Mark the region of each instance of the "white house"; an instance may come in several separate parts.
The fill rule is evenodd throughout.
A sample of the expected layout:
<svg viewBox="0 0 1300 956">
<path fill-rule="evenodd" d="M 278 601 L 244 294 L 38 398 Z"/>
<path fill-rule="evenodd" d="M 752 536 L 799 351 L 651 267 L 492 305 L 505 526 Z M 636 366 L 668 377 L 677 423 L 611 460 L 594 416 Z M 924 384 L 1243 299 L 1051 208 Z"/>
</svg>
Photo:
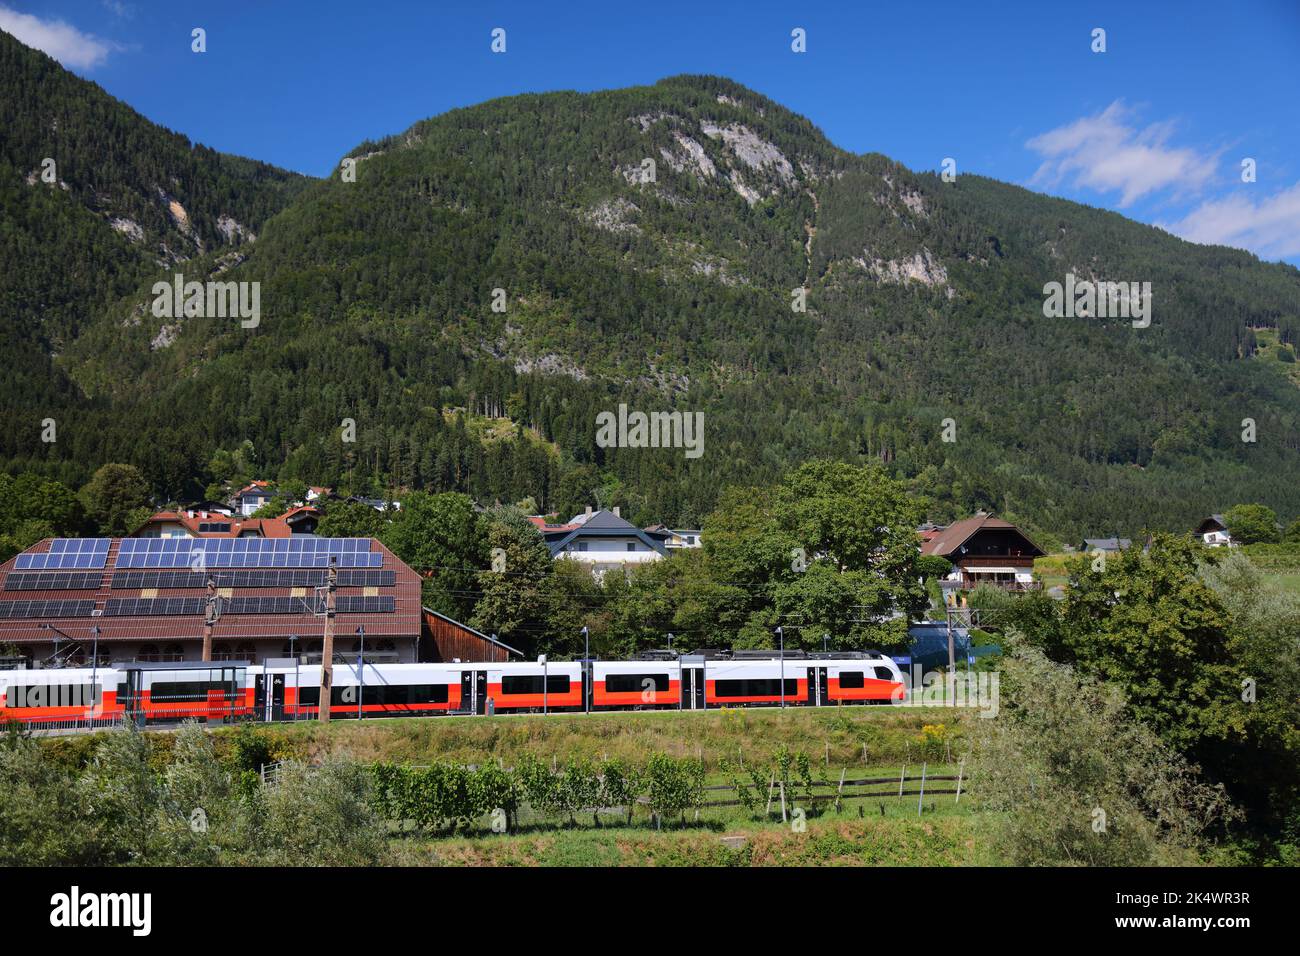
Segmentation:
<svg viewBox="0 0 1300 956">
<path fill-rule="evenodd" d="M 1207 547 L 1232 547 L 1233 543 L 1224 518 L 1223 514 L 1213 514 L 1202 521 L 1197 527 L 1194 532 Z"/>
<path fill-rule="evenodd" d="M 613 567 L 622 569 L 662 559 L 667 552 L 666 540 L 670 532 L 649 531 L 638 528 L 621 517 L 618 509 L 609 510 L 590 510 L 562 525 L 547 525 L 534 518 L 534 522 L 544 536 L 552 557 L 581 561 L 590 564 L 598 578 Z"/>
</svg>

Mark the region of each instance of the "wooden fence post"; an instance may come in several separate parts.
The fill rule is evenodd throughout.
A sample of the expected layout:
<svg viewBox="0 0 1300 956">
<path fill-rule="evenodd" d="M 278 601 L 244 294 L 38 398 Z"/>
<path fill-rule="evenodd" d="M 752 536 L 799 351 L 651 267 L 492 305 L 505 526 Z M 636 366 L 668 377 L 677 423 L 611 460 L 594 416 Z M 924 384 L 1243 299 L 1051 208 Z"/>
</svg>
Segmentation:
<svg viewBox="0 0 1300 956">
<path fill-rule="evenodd" d="M 900 773 L 900 777 L 898 798 L 901 800 L 903 793 L 906 769 L 906 764 L 904 764 Z"/>
<path fill-rule="evenodd" d="M 838 814 L 840 807 L 843 787 L 847 768 L 842 768 L 841 775 L 837 791 L 837 795 L 835 803 L 835 809 Z"/>
<path fill-rule="evenodd" d="M 960 765 L 956 791 L 955 804 L 959 803 L 961 792 L 964 769 L 965 758 L 963 757 Z"/>
<path fill-rule="evenodd" d="M 784 788 L 784 781 L 780 781 L 779 785 L 780 787 L 780 791 L 782 815 L 782 819 L 783 823 L 787 822 L 786 800 Z"/>
<path fill-rule="evenodd" d="M 922 803 L 924 795 L 925 782 L 926 778 L 926 770 L 927 764 L 923 761 L 923 770 L 918 800 L 918 816 L 920 816 L 922 811 Z"/>
</svg>

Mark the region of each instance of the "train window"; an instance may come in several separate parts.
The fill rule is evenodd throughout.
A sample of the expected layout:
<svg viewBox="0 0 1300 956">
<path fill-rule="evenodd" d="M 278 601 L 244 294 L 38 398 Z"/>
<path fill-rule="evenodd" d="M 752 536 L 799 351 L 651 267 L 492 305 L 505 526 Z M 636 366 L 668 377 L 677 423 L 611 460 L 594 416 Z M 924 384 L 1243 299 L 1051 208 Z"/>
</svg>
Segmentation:
<svg viewBox="0 0 1300 956">
<path fill-rule="evenodd" d="M 645 681 L 651 681 L 654 690 L 658 692 L 666 692 L 669 688 L 669 678 L 667 674 L 607 674 L 605 680 L 605 691 L 613 693 L 640 692 L 649 688 Z"/>
<path fill-rule="evenodd" d="M 217 681 L 160 682 L 154 681 L 150 689 L 150 698 L 155 701 L 186 701 L 206 698 L 210 692 L 233 695 L 235 691 L 232 683 Z"/>
<path fill-rule="evenodd" d="M 347 686 L 341 687 L 336 685 L 331 690 L 331 707 L 347 704 L 355 707 L 356 703 L 355 688 Z M 320 701 L 318 685 L 300 687 L 298 693 L 298 703 L 303 706 L 318 706 Z"/>
<path fill-rule="evenodd" d="M 425 703 L 447 703 L 449 698 L 449 686 L 444 684 L 423 685 L 369 685 L 362 689 L 362 705 L 405 705 Z M 356 685 L 340 686 L 336 685 L 331 692 L 331 707 L 355 707 L 357 703 Z M 303 706 L 319 706 L 319 686 L 304 686 L 298 690 L 298 703 Z"/>
<path fill-rule="evenodd" d="M 543 694 L 542 675 L 513 675 L 502 677 L 502 695 L 530 694 Z M 570 678 L 566 675 L 547 675 L 546 682 L 546 692 L 551 694 L 558 693 L 567 693 L 570 689 Z"/>
<path fill-rule="evenodd" d="M 781 696 L 781 679 L 753 679 L 721 680 L 715 681 L 715 697 L 730 697 Z M 798 681 L 794 678 L 786 678 L 784 692 L 786 696 L 795 696 L 798 691 Z"/>
<path fill-rule="evenodd" d="M 92 683 L 84 684 L 54 684 L 10 685 L 5 692 L 5 708 L 30 708 L 87 706 L 91 705 Z"/>
<path fill-rule="evenodd" d="M 841 671 L 839 675 L 839 686 L 843 689 L 864 688 L 864 672 L 858 671 Z"/>
<path fill-rule="evenodd" d="M 449 698 L 449 689 L 447 684 L 425 684 L 421 685 L 387 685 L 365 686 L 363 693 L 363 704 L 404 705 L 428 703 L 447 703 Z"/>
<path fill-rule="evenodd" d="M 874 668 L 876 680 L 894 681 L 894 676 L 892 672 L 889 668 L 882 666 L 877 666 Z"/>
</svg>

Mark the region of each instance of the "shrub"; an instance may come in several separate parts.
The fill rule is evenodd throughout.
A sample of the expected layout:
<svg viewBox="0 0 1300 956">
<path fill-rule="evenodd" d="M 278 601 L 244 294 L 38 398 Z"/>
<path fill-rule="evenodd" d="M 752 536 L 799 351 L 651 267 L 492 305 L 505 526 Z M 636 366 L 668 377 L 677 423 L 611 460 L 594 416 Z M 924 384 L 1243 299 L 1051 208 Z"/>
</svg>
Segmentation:
<svg viewBox="0 0 1300 956">
<path fill-rule="evenodd" d="M 661 817 L 666 814 L 679 813 L 684 818 L 685 810 L 699 806 L 703 799 L 705 771 L 702 761 L 687 759 L 676 760 L 662 753 L 656 753 L 649 759 L 646 770 L 648 798 L 651 810 Z"/>
</svg>

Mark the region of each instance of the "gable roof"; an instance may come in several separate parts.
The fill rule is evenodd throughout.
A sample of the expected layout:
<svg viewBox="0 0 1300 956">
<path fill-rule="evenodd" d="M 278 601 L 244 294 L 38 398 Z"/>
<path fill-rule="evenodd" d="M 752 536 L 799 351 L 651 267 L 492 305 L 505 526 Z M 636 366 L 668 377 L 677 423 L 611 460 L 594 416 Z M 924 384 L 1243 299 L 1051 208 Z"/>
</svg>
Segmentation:
<svg viewBox="0 0 1300 956">
<path fill-rule="evenodd" d="M 470 626 L 426 606 L 421 607 L 424 614 L 438 618 L 486 642 L 501 648 L 509 653 L 521 658 L 524 656 L 523 652 L 506 644 L 495 637 L 484 633 Z"/>
<path fill-rule="evenodd" d="M 663 542 L 669 535 L 663 532 L 642 530 L 621 517 L 605 510 L 600 510 L 588 515 L 577 516 L 564 526 L 540 526 L 553 557 L 565 548 L 570 542 L 581 537 L 635 537 L 657 552 L 666 555 L 667 551 Z"/>
<path fill-rule="evenodd" d="M 294 525 L 310 517 L 318 517 L 323 513 L 315 506 L 299 506 L 276 518 L 237 518 L 226 514 L 200 511 L 160 511 L 151 516 L 130 533 L 129 537 L 139 537 L 143 530 L 154 524 L 179 524 L 196 537 L 237 538 L 243 536 L 258 536 L 266 538 L 287 538 L 292 536 Z M 215 524 L 226 526 L 226 530 L 203 529 L 203 525 Z"/>
<path fill-rule="evenodd" d="M 1195 530 L 1196 534 L 1203 534 L 1209 531 L 1217 531 L 1215 530 L 1227 531 L 1226 521 L 1223 514 L 1213 514 L 1202 520 Z"/>
<path fill-rule="evenodd" d="M 951 524 L 932 538 L 923 542 L 921 549 L 922 554 L 933 554 L 949 558 L 958 553 L 961 546 L 979 531 L 988 530 L 1009 530 L 1020 536 L 1029 546 L 1035 556 L 1045 553 L 1015 525 L 1002 519 L 996 517 L 991 513 L 981 513 L 969 518 Z"/>
<path fill-rule="evenodd" d="M 261 480 L 255 480 L 245 487 L 236 493 L 236 497 L 250 496 L 263 497 L 273 497 L 273 490 L 269 481 Z"/>
<path fill-rule="evenodd" d="M 1095 539 L 1087 538 L 1083 539 L 1084 550 L 1092 550 L 1113 551 L 1124 550 L 1131 546 L 1131 539 L 1125 538 L 1110 537 L 1110 538 Z"/>
</svg>

